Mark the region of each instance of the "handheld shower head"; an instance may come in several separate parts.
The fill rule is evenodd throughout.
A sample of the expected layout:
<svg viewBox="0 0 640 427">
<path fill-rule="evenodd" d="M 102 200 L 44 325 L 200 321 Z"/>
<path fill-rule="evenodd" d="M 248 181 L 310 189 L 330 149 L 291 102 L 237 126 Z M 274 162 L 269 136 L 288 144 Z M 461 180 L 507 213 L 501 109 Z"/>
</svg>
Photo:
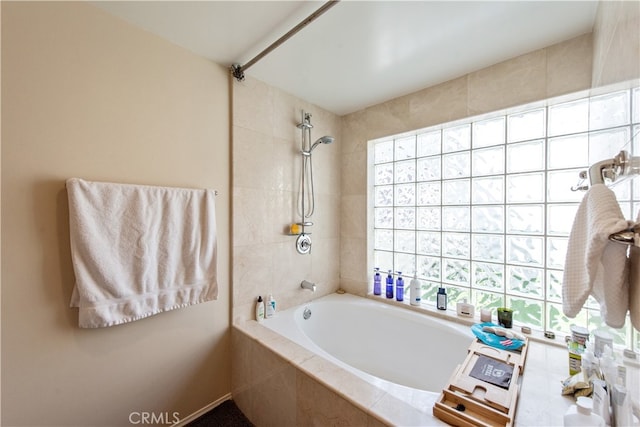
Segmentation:
<svg viewBox="0 0 640 427">
<path fill-rule="evenodd" d="M 334 142 L 335 138 L 332 136 L 325 135 L 318 139 L 311 147 L 309 151 L 310 154 L 318 144 L 329 144 L 333 142 Z"/>
</svg>

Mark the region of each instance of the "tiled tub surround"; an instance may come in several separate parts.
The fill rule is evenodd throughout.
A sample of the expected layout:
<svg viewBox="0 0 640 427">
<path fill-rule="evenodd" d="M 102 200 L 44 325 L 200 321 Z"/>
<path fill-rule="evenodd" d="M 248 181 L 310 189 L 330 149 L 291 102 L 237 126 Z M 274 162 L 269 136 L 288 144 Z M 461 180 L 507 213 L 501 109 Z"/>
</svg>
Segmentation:
<svg viewBox="0 0 640 427">
<path fill-rule="evenodd" d="M 232 333 L 233 345 L 232 395 L 240 408 L 256 426 L 271 425 L 341 425 L 366 426 L 391 425 L 446 425 L 432 415 L 432 407 L 438 397 L 438 393 L 402 387 L 391 393 L 365 380 L 321 356 L 312 352 L 257 322 L 250 320 L 234 324 Z M 516 421 L 519 426 L 562 425 L 562 417 L 573 400 L 561 396 L 561 381 L 568 376 L 568 357 L 564 347 L 531 341 L 519 399 Z M 420 366 L 420 370 L 439 369 L 439 367 Z M 427 315 L 438 315 L 433 312 L 424 310 Z M 465 354 L 461 353 L 459 363 L 464 360 Z M 397 390 L 403 390 L 405 395 L 399 394 Z M 457 319 L 452 313 L 447 316 Z M 415 367 L 406 365 L 408 370 Z"/>
<path fill-rule="evenodd" d="M 341 121 L 338 116 L 248 76 L 244 82 L 233 82 L 233 141 L 232 145 L 233 165 L 233 219 L 233 274 L 232 299 L 233 321 L 238 322 L 253 318 L 256 298 L 272 293 L 280 308 L 296 306 L 317 297 L 334 292 L 339 288 L 340 250 L 340 192 L 341 184 L 340 163 L 342 147 L 345 143 L 341 136 Z M 336 137 L 335 142 L 325 147 L 318 147 L 313 153 L 313 167 L 315 198 L 315 212 L 311 220 L 315 224 L 305 231 L 312 233 L 312 251 L 306 255 L 300 255 L 296 250 L 296 236 L 289 235 L 289 224 L 301 221 L 298 210 L 301 167 L 301 130 L 297 127 L 303 110 L 311 115 L 313 141 L 326 134 Z M 317 284 L 317 292 L 300 292 L 300 284 L 305 279 Z"/>
</svg>

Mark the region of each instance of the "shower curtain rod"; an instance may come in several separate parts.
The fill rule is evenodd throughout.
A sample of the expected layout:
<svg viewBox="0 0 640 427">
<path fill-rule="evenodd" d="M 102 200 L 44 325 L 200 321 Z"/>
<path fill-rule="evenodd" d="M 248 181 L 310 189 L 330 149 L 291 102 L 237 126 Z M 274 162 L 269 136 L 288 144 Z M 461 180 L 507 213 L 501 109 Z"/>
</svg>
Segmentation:
<svg viewBox="0 0 640 427">
<path fill-rule="evenodd" d="M 244 65 L 234 64 L 230 67 L 231 74 L 239 81 L 245 80 L 244 72 L 250 67 L 279 46 L 298 32 L 320 16 L 340 1 L 341 0 L 330 0 L 313 13 L 306 18 L 292 29 L 269 46 Z"/>
</svg>

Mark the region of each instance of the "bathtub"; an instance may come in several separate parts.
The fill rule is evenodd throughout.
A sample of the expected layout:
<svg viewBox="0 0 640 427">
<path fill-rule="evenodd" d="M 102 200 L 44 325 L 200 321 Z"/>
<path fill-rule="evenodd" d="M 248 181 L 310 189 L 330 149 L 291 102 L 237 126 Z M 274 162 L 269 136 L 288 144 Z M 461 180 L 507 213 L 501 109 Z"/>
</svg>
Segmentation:
<svg viewBox="0 0 640 427">
<path fill-rule="evenodd" d="M 331 294 L 305 304 L 277 313 L 274 317 L 264 321 L 263 325 L 271 329 L 313 352 L 350 371 L 364 380 L 399 398 L 406 396 L 408 388 L 437 394 L 444 388 L 455 368 L 464 360 L 468 348 L 474 337 L 468 327 L 374 300 L 346 294 Z"/>
</svg>

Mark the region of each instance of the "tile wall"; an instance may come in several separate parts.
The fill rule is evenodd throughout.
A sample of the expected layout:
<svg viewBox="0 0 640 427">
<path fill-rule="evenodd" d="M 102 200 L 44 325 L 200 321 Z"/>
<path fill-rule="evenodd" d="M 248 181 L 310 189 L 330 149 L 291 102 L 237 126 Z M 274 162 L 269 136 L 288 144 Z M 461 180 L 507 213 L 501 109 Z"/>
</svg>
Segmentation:
<svg viewBox="0 0 640 427">
<path fill-rule="evenodd" d="M 427 89 L 377 105 L 343 117 L 343 129 L 342 182 L 346 184 L 342 190 L 341 279 L 342 287 L 351 293 L 362 295 L 367 293 L 372 274 L 368 269 L 367 238 L 367 227 L 363 219 L 367 217 L 367 141 L 373 139 L 455 120 L 589 88 L 591 84 L 592 44 L 591 33 L 526 54 Z"/>
<path fill-rule="evenodd" d="M 261 337 L 267 330 L 254 323 L 241 322 L 252 318 L 256 295 L 273 292 L 281 309 L 333 292 L 340 286 L 353 294 L 366 295 L 371 273 L 367 270 L 367 140 L 454 120 L 615 82 L 616 76 L 639 77 L 633 59 L 637 62 L 639 44 L 634 38 L 630 46 L 612 47 L 611 40 L 637 33 L 630 29 L 636 21 L 621 19 L 621 4 L 601 6 L 595 31 L 460 77 L 439 85 L 377 105 L 340 118 L 250 78 L 239 84 L 233 81 L 233 350 L 232 394 L 245 414 L 265 425 L 290 425 L 301 421 L 353 425 L 384 425 L 361 408 L 350 405 L 329 386 L 326 386 L 294 366 L 309 364 L 307 356 L 284 358 L 271 349 L 292 344 L 280 337 L 263 342 Z M 297 255 L 293 237 L 285 235 L 287 223 L 298 221 L 294 206 L 300 170 L 300 131 L 296 127 L 302 109 L 313 114 L 314 139 L 328 133 L 336 137 L 336 143 L 314 151 L 318 209 L 313 230 L 312 256 Z M 318 282 L 319 290 L 314 296 L 298 289 L 302 279 Z M 623 56 L 622 64 L 604 62 Z M 338 385 L 344 395 L 350 390 Z"/>
<path fill-rule="evenodd" d="M 233 328 L 232 336 L 234 364 L 232 374 L 234 387 L 232 391 L 234 400 L 249 419 L 258 425 L 273 426 L 318 425 L 364 426 L 375 427 L 387 425 L 372 414 L 368 407 L 357 407 L 349 399 L 362 402 L 367 406 L 381 399 L 383 393 L 370 386 L 363 385 L 360 379 L 301 347 L 288 341 L 267 328 L 259 328 L 257 324 L 246 323 Z M 328 380 L 329 386 L 325 385 L 318 377 L 323 377 Z M 299 370 L 298 365 L 306 367 Z"/>
<path fill-rule="evenodd" d="M 640 1 L 600 1 L 593 33 L 594 45 L 594 53 L 592 87 L 602 86 L 632 79 L 640 79 Z"/>
<path fill-rule="evenodd" d="M 273 294 L 281 310 L 336 291 L 339 286 L 340 258 L 340 193 L 341 183 L 340 162 L 343 143 L 339 117 L 254 79 L 248 78 L 242 82 L 232 81 L 233 117 L 232 132 L 233 218 L 232 235 L 233 267 L 233 322 L 254 319 L 255 300 L 260 295 Z M 301 221 L 297 209 L 301 162 L 301 132 L 296 125 L 301 122 L 301 110 L 311 113 L 312 142 L 324 135 L 335 136 L 335 143 L 318 146 L 312 153 L 316 208 L 312 220 L 315 226 L 308 228 L 312 239 L 311 254 L 298 255 L 295 244 L 296 237 L 288 234 L 289 224 Z M 317 284 L 316 294 L 300 288 L 301 280 L 308 280 Z"/>
</svg>

